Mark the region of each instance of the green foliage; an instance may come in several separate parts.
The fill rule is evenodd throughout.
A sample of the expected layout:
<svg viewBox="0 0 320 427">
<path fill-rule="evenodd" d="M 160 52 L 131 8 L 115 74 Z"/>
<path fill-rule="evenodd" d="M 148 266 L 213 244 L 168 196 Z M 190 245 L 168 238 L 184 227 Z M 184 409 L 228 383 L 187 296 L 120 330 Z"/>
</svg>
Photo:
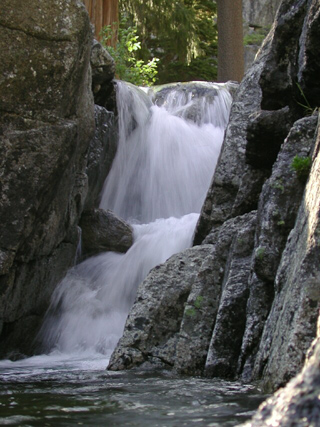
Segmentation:
<svg viewBox="0 0 320 427">
<path fill-rule="evenodd" d="M 198 296 L 195 301 L 194 304 L 194 306 L 198 309 L 200 309 L 202 305 L 204 297 L 202 296 Z"/>
<path fill-rule="evenodd" d="M 258 260 L 262 261 L 264 257 L 266 249 L 264 247 L 260 247 L 256 250 L 256 254 L 255 255 Z"/>
<path fill-rule="evenodd" d="M 185 315 L 190 317 L 194 317 L 197 313 L 196 309 L 197 310 L 199 310 L 201 307 L 203 303 L 204 297 L 202 296 L 197 296 L 193 304 L 193 306 L 188 306 L 185 311 Z"/>
<path fill-rule="evenodd" d="M 285 189 L 284 184 L 282 178 L 278 178 L 280 179 L 275 180 L 275 182 L 271 184 L 271 187 L 280 191 L 281 191 L 283 194 Z"/>
<path fill-rule="evenodd" d="M 310 104 L 306 96 L 305 95 L 303 90 L 299 83 L 296 83 L 297 87 L 299 91 L 300 97 L 302 98 L 301 102 L 297 100 L 297 104 L 303 107 L 304 111 L 306 116 L 311 116 L 317 109 L 318 108 L 313 108 Z"/>
<path fill-rule="evenodd" d="M 159 57 L 157 83 L 160 84 L 178 81 L 201 80 L 215 80 L 217 73 L 217 27 L 215 22 L 216 10 L 216 2 L 209 0 L 120 0 L 120 11 L 122 15 L 127 17 L 133 25 L 137 27 L 141 42 L 141 50 L 134 55 L 140 59 L 145 60 L 151 56 Z"/>
<path fill-rule="evenodd" d="M 261 45 L 264 39 L 268 33 L 270 28 L 268 27 L 259 27 L 261 28 L 256 28 L 244 36 L 244 45 Z"/>
<path fill-rule="evenodd" d="M 311 167 L 312 162 L 310 157 L 305 157 L 295 156 L 292 162 L 291 166 L 294 171 L 295 171 L 297 176 L 300 181 L 305 182 L 306 182 L 307 178 L 308 178 Z"/>
<path fill-rule="evenodd" d="M 298 89 L 299 95 L 299 101 L 296 101 L 298 105 L 303 108 L 305 117 L 306 116 L 311 116 L 320 110 L 320 107 L 315 105 L 312 106 L 308 100 L 302 88 L 299 83 L 296 83 Z"/>
<path fill-rule="evenodd" d="M 195 308 L 191 307 L 188 307 L 185 311 L 185 315 L 190 317 L 194 317 L 196 315 L 196 311 Z"/>
<path fill-rule="evenodd" d="M 116 76 L 120 79 L 134 84 L 140 86 L 150 86 L 155 83 L 156 79 L 158 58 L 154 57 L 146 63 L 145 61 L 136 57 L 136 52 L 141 49 L 141 43 L 137 34 L 137 28 L 127 25 L 127 20 L 122 18 L 118 31 L 118 40 L 115 48 L 107 45 L 107 41 L 113 37 L 114 31 L 111 25 L 104 27 L 102 31 L 102 38 L 101 43 L 109 52 L 114 59 L 116 64 Z"/>
</svg>

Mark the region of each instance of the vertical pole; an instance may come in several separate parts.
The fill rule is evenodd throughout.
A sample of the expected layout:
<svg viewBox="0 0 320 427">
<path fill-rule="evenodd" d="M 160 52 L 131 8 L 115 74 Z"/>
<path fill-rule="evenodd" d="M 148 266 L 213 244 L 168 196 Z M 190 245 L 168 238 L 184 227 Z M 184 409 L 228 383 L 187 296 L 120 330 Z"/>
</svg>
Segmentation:
<svg viewBox="0 0 320 427">
<path fill-rule="evenodd" d="M 109 42 L 110 45 L 115 46 L 117 39 L 117 24 L 119 20 L 118 0 L 83 0 L 88 12 L 91 22 L 94 26 L 95 30 L 95 38 L 100 41 L 100 34 L 103 27 L 107 25 L 112 25 L 114 32 L 114 36 Z M 112 24 L 117 23 L 114 25 Z"/>
<path fill-rule="evenodd" d="M 242 12 L 242 0 L 217 0 L 218 30 L 218 82 L 224 82 L 230 80 L 241 81 L 244 73 L 244 56 L 243 35 Z"/>
</svg>

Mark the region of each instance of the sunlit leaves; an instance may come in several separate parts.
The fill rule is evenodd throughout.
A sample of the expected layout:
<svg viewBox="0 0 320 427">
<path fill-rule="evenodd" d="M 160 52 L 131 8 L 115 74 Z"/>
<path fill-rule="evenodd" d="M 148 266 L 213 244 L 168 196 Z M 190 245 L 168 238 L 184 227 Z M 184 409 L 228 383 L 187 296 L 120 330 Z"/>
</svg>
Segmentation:
<svg viewBox="0 0 320 427">
<path fill-rule="evenodd" d="M 141 44 L 136 28 L 128 25 L 127 21 L 124 17 L 119 24 L 117 42 L 115 47 L 108 46 L 108 40 L 112 39 L 114 35 L 114 30 L 111 25 L 109 25 L 103 28 L 101 42 L 109 52 L 114 59 L 116 64 L 116 75 L 119 79 L 130 82 L 137 85 L 144 86 L 150 86 L 155 83 L 157 72 L 157 64 L 159 59 L 155 57 L 147 62 L 141 59 L 137 59 L 135 53 L 141 49 Z"/>
<path fill-rule="evenodd" d="M 138 53 L 142 59 L 146 59 L 155 56 L 160 58 L 159 69 L 160 82 L 172 81 L 181 78 L 185 79 L 212 80 L 216 77 L 217 31 L 215 22 L 216 10 L 216 3 L 212 0 L 128 0 L 120 0 L 120 8 L 121 14 L 129 18 L 137 27 L 141 42 L 141 49 Z M 181 74 L 175 76 L 176 72 Z"/>
</svg>

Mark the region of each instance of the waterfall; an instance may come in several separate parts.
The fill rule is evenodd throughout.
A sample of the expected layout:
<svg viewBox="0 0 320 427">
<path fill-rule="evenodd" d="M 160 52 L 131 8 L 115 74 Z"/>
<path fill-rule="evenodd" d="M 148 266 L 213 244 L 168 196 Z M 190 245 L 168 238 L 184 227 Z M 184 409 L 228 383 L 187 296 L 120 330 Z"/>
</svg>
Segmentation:
<svg viewBox="0 0 320 427">
<path fill-rule="evenodd" d="M 54 292 L 52 302 L 41 331 L 41 336 L 47 351 L 57 350 L 68 353 L 81 352 L 96 352 L 110 355 L 123 331 L 126 318 L 133 303 L 138 285 L 153 267 L 169 258 L 173 254 L 183 250 L 191 245 L 194 230 L 219 154 L 231 104 L 231 95 L 225 86 L 201 82 L 164 87 L 146 92 L 130 84 L 117 82 L 117 104 L 119 119 L 119 140 L 117 153 L 101 194 L 101 208 L 110 209 L 127 221 L 131 223 L 134 231 L 134 245 L 124 254 L 106 252 L 88 259 L 71 269 Z"/>
</svg>

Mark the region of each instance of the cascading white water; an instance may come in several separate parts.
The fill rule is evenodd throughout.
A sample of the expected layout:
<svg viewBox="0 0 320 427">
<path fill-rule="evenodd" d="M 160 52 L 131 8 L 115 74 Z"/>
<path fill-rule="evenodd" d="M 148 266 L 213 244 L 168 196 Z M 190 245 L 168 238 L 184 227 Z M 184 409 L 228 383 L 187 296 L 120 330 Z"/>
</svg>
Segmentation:
<svg viewBox="0 0 320 427">
<path fill-rule="evenodd" d="M 199 97 L 193 86 L 182 86 L 177 91 L 173 88 L 163 95 L 153 95 L 155 105 L 143 91 L 129 84 L 117 82 L 117 103 L 119 118 L 119 141 L 117 154 L 103 189 L 100 208 L 110 209 L 134 226 L 134 243 L 126 254 L 107 252 L 88 259 L 70 270 L 55 292 L 50 309 L 40 334 L 48 351 L 55 349 L 64 352 L 90 351 L 110 354 L 122 333 L 127 315 L 134 300 L 138 284 L 144 279 L 151 268 L 191 245 L 193 232 L 218 158 L 231 103 L 231 97 L 226 87 L 205 83 L 198 83 L 196 87 L 205 93 Z"/>
</svg>

